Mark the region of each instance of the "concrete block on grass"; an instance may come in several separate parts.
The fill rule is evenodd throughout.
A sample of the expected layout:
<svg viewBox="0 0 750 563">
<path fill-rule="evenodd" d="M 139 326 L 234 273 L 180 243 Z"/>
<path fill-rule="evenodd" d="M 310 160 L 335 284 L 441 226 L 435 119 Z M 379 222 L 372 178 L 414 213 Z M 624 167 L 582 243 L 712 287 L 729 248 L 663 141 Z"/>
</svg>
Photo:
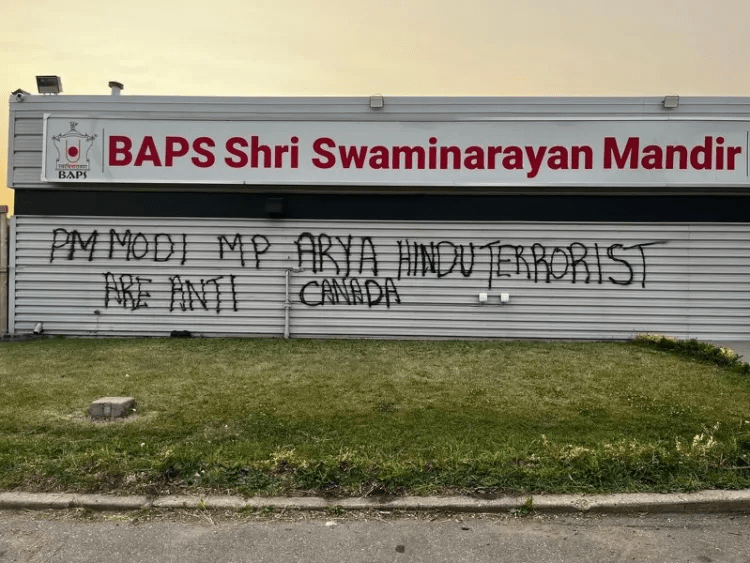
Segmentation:
<svg viewBox="0 0 750 563">
<path fill-rule="evenodd" d="M 89 407 L 89 415 L 96 420 L 112 420 L 129 416 L 135 410 L 136 402 L 133 397 L 103 397 L 92 402 Z"/>
</svg>

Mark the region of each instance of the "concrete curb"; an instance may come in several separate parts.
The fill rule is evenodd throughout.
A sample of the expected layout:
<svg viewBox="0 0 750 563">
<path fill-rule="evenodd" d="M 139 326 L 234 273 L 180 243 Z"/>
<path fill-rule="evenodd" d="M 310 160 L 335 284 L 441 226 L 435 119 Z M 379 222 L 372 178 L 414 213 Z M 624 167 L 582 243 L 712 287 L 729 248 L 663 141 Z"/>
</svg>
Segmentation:
<svg viewBox="0 0 750 563">
<path fill-rule="evenodd" d="M 590 513 L 595 514 L 658 513 L 750 513 L 750 490 L 735 491 L 705 491 L 681 494 L 644 493 L 599 495 L 544 495 L 510 496 L 489 500 L 458 496 L 441 497 L 350 498 L 330 500 L 318 497 L 254 497 L 173 495 L 155 498 L 143 496 L 118 496 L 71 494 L 46 494 L 15 492 L 0 493 L 0 509 L 24 509 L 28 510 L 81 508 L 104 511 L 122 511 L 156 509 L 166 510 L 183 509 L 231 510 L 316 511 L 364 511 L 369 510 L 392 511 L 436 511 L 482 513 L 507 513 L 522 510 L 530 497 L 534 512 L 552 514 Z"/>
<path fill-rule="evenodd" d="M 149 507 L 150 502 L 147 496 L 129 496 L 121 497 L 102 495 L 39 493 L 7 492 L 9 493 L 0 493 L 0 509 L 55 509 L 86 508 L 98 510 L 138 510 Z"/>
</svg>

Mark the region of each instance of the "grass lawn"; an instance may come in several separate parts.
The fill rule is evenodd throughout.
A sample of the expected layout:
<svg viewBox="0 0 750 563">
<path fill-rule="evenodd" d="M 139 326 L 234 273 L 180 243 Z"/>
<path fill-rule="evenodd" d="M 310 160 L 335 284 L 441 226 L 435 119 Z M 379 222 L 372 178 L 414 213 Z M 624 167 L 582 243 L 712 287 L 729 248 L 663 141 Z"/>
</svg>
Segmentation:
<svg viewBox="0 0 750 563">
<path fill-rule="evenodd" d="M 750 377 L 738 369 L 628 343 L 409 341 L 210 339 L 49 339 L 0 344 L 0 490 L 165 494 L 183 491 L 252 494 L 345 494 L 471 492 L 575 492 L 664 491 L 750 487 Z M 94 398 L 123 395 L 137 398 L 137 415 L 119 423 L 94 423 L 86 416 L 87 407 Z"/>
</svg>

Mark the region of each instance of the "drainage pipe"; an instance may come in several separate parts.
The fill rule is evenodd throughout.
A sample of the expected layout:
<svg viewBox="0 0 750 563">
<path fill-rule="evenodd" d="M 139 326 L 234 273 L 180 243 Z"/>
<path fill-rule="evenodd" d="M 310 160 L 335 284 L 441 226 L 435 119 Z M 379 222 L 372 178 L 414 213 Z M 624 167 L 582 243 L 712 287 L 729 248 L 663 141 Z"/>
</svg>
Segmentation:
<svg viewBox="0 0 750 563">
<path fill-rule="evenodd" d="M 8 255 L 8 245 L 9 241 L 8 232 L 8 206 L 2 205 L 0 208 L 0 338 L 10 331 L 8 331 Z"/>
<path fill-rule="evenodd" d="M 290 289 L 290 280 L 292 269 L 285 269 L 285 298 L 284 307 L 285 311 L 284 318 L 284 338 L 289 340 L 290 336 L 290 312 L 291 308 Z"/>
</svg>

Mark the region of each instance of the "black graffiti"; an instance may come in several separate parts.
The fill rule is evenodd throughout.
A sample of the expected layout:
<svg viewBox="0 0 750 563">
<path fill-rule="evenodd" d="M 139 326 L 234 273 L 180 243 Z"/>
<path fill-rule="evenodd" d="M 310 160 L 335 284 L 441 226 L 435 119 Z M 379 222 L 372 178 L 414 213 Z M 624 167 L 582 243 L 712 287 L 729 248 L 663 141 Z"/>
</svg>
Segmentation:
<svg viewBox="0 0 750 563">
<path fill-rule="evenodd" d="M 220 259 L 223 260 L 225 252 L 224 248 L 227 247 L 229 252 L 238 251 L 241 265 L 245 267 L 245 244 L 242 234 L 236 233 L 232 241 L 225 235 L 218 236 L 219 250 Z M 260 257 L 270 249 L 271 245 L 267 237 L 263 235 L 257 234 L 251 237 L 250 242 L 252 246 L 252 250 L 255 260 L 255 268 L 260 269 Z"/>
<path fill-rule="evenodd" d="M 76 249 L 79 248 L 84 251 L 88 251 L 88 261 L 92 261 L 98 237 L 98 233 L 96 229 L 89 235 L 85 242 L 79 231 L 74 229 L 69 231 L 63 228 L 57 228 L 53 230 L 53 238 L 50 257 L 50 262 L 54 262 L 56 250 L 60 250 L 67 249 L 66 260 L 74 260 Z"/>
<path fill-rule="evenodd" d="M 489 260 L 487 275 L 488 288 L 492 288 L 495 279 L 520 276 L 537 283 L 549 283 L 566 279 L 573 283 L 591 284 L 593 276 L 597 284 L 608 283 L 625 286 L 638 283 L 645 289 L 647 280 L 647 266 L 646 247 L 668 243 L 663 240 L 647 242 L 625 246 L 619 243 L 600 248 L 599 243 L 585 243 L 576 241 L 563 246 L 548 246 L 536 241 L 530 245 L 503 244 L 501 240 L 495 240 L 480 246 L 475 246 L 472 242 L 461 244 L 445 241 L 416 242 L 407 240 L 396 240 L 398 252 L 398 269 L 397 278 L 432 275 L 442 278 L 456 272 L 465 277 L 471 277 L 475 269 L 477 250 L 487 253 Z"/>
<path fill-rule="evenodd" d="M 585 243 L 576 241 L 564 246 L 548 246 L 536 241 L 530 245 L 503 244 L 501 240 L 495 240 L 477 247 L 473 242 L 461 244 L 446 240 L 425 242 L 405 240 L 396 240 L 398 252 L 398 267 L 397 278 L 433 275 L 440 279 L 458 271 L 464 277 L 471 277 L 475 269 L 477 251 L 485 252 L 489 256 L 488 287 L 492 288 L 494 279 L 520 276 L 537 283 L 548 283 L 566 279 L 573 283 L 590 284 L 594 275 L 596 283 L 601 284 L 607 282 L 618 285 L 628 285 L 639 283 L 645 289 L 647 280 L 646 248 L 655 245 L 666 244 L 668 241 L 653 241 L 631 245 L 615 244 L 601 248 L 598 243 Z M 614 270 L 611 275 L 605 275 L 605 265 L 608 270 Z"/>
<path fill-rule="evenodd" d="M 396 282 L 409 277 L 458 278 L 482 277 L 490 290 L 500 279 L 519 278 L 533 283 L 608 284 L 646 288 L 650 264 L 655 259 L 649 247 L 667 244 L 665 239 L 634 244 L 573 241 L 555 245 L 533 240 L 522 244 L 512 244 L 499 239 L 488 242 L 403 239 L 390 243 L 386 273 L 395 277 L 379 277 L 380 259 L 373 237 L 302 232 L 294 239 L 297 266 L 322 277 L 305 282 L 299 293 L 299 301 L 306 306 L 345 305 L 389 308 L 402 302 Z M 91 261 L 98 259 L 186 264 L 188 252 L 188 234 L 146 233 L 129 229 L 111 229 L 107 232 L 57 228 L 52 233 L 50 261 L 77 259 Z M 169 311 L 238 311 L 238 297 L 235 276 L 225 274 L 191 280 L 181 275 L 164 276 L 161 281 L 164 285 L 162 307 L 166 306 L 166 284 L 169 283 Z M 216 236 L 213 240 L 220 260 L 260 269 L 262 264 L 270 260 L 272 244 L 266 235 L 234 233 Z M 153 279 L 137 275 L 106 272 L 104 276 L 104 306 L 136 310 L 149 307 L 153 290 Z"/>
<path fill-rule="evenodd" d="M 313 307 L 327 305 L 366 305 L 370 308 L 379 305 L 385 305 L 388 309 L 393 304 L 401 304 L 401 299 L 393 279 L 389 277 L 380 282 L 374 279 L 366 279 L 362 282 L 356 277 L 349 278 L 345 277 L 339 279 L 333 278 L 326 278 L 320 281 L 314 280 L 307 282 L 301 289 L 299 293 L 300 301 L 305 305 Z"/>
<path fill-rule="evenodd" d="M 117 275 L 110 272 L 103 274 L 105 279 L 105 292 L 104 305 L 107 309 L 112 299 L 119 305 L 127 309 L 136 310 L 148 307 L 146 299 L 150 297 L 150 293 L 144 289 L 145 285 L 152 283 L 152 279 L 139 276 L 134 276 L 130 274 L 123 274 Z"/>
<path fill-rule="evenodd" d="M 645 248 L 655 245 L 666 244 L 668 241 L 654 241 L 626 246 L 621 244 L 613 244 L 603 249 L 596 243 L 588 245 L 581 242 L 573 242 L 566 246 L 549 247 L 537 242 L 529 246 L 500 244 L 498 240 L 485 246 L 490 251 L 490 264 L 488 280 L 488 287 L 492 287 L 493 275 L 497 277 L 511 277 L 512 272 L 503 272 L 502 264 L 515 263 L 515 275 L 524 275 L 535 283 L 567 279 L 574 284 L 580 281 L 585 284 L 591 283 L 592 271 L 596 274 L 598 284 L 605 283 L 604 266 L 611 270 L 614 266 L 616 277 L 610 274 L 605 278 L 612 284 L 627 286 L 639 282 L 642 288 L 646 287 L 648 269 Z M 637 276 L 634 261 L 640 258 L 640 275 Z M 503 258 L 503 250 L 509 251 L 511 258 Z M 606 257 L 610 263 L 602 261 Z M 635 257 L 631 251 L 637 252 Z"/>
<path fill-rule="evenodd" d="M 459 265 L 461 276 L 470 277 L 473 271 L 476 257 L 474 244 L 470 242 L 468 246 L 468 253 L 465 245 L 443 240 L 436 243 L 432 241 L 428 244 L 415 242 L 407 240 L 397 240 L 398 252 L 398 268 L 397 279 L 401 280 L 403 273 L 403 265 L 406 264 L 406 276 L 416 276 L 421 274 L 422 278 L 429 273 L 435 274 L 438 278 L 449 276 Z"/>
<path fill-rule="evenodd" d="M 359 237 L 358 252 L 352 248 L 353 238 L 351 234 L 344 240 L 337 236 L 333 238 L 323 232 L 316 236 L 308 232 L 299 234 L 295 242 L 298 259 L 298 267 L 303 268 L 308 257 L 313 273 L 325 272 L 326 266 L 334 268 L 337 276 L 342 274 L 345 279 L 351 274 L 353 265 L 358 265 L 357 273 L 361 275 L 366 271 L 365 263 L 369 263 L 368 268 L 374 277 L 378 277 L 378 261 L 376 248 L 370 236 Z"/>
<path fill-rule="evenodd" d="M 109 229 L 109 241 L 106 244 L 108 260 L 123 258 L 127 261 L 139 261 L 149 257 L 156 262 L 166 262 L 172 259 L 177 254 L 180 258 L 180 264 L 185 264 L 187 257 L 187 234 L 175 235 L 164 233 L 159 233 L 152 235 L 147 235 L 141 232 L 132 232 L 129 228 L 120 233 L 115 229 Z M 74 260 L 79 250 L 87 253 L 86 257 L 87 261 L 93 261 L 95 257 L 95 251 L 101 239 L 97 230 L 93 230 L 90 234 L 86 235 L 75 229 L 55 228 L 53 232 L 53 239 L 51 247 L 50 263 L 62 252 L 67 260 Z"/>
<path fill-rule="evenodd" d="M 134 233 L 127 229 L 121 234 L 114 229 L 109 230 L 109 246 L 108 255 L 109 259 L 117 258 L 116 253 L 124 250 L 126 261 L 145 259 L 152 252 L 154 262 L 168 262 L 178 251 L 180 255 L 180 264 L 185 264 L 187 257 L 187 234 L 174 235 L 179 238 L 179 242 L 175 242 L 171 235 L 166 233 L 159 233 L 152 235 L 146 235 L 141 232 Z"/>
<path fill-rule="evenodd" d="M 202 278 L 197 282 L 182 278 L 179 274 L 169 278 L 170 284 L 170 304 L 169 311 L 173 312 L 177 308 L 182 311 L 213 310 L 217 313 L 222 313 L 222 302 L 229 293 L 233 311 L 238 311 L 237 292 L 234 275 L 224 276 L 217 276 L 210 278 Z"/>
<path fill-rule="evenodd" d="M 588 248 L 583 244 L 579 242 L 574 242 L 567 246 L 570 254 L 571 279 L 572 283 L 576 283 L 578 277 L 579 267 L 585 269 L 586 275 L 584 283 L 589 283 L 591 276 L 591 271 L 587 262 L 586 261 L 588 254 Z M 601 283 L 601 268 L 600 261 L 598 258 L 598 244 L 595 243 L 595 252 L 597 256 L 597 269 L 599 272 L 599 283 Z M 580 254 L 577 254 L 576 250 L 580 251 Z"/>
</svg>

